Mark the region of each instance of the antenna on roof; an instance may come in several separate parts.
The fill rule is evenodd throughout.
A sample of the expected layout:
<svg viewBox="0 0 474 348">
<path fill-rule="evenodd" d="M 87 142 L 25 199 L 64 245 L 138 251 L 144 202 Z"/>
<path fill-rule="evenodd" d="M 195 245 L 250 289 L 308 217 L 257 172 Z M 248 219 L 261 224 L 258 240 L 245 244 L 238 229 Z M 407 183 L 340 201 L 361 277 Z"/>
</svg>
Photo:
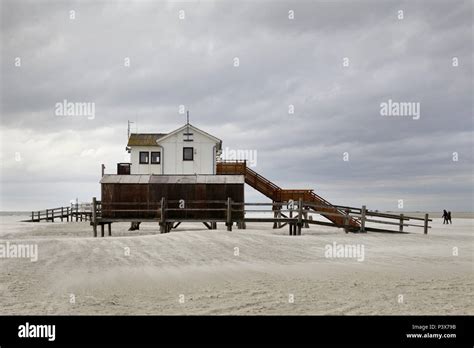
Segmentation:
<svg viewBox="0 0 474 348">
<path fill-rule="evenodd" d="M 189 124 L 189 109 L 187 112 L 187 124 Z"/>
<path fill-rule="evenodd" d="M 131 131 L 131 127 L 129 126 L 133 123 L 134 123 L 136 122 L 132 122 L 128 120 L 128 127 L 127 131 L 128 137 L 127 139 L 130 138 Z"/>
</svg>

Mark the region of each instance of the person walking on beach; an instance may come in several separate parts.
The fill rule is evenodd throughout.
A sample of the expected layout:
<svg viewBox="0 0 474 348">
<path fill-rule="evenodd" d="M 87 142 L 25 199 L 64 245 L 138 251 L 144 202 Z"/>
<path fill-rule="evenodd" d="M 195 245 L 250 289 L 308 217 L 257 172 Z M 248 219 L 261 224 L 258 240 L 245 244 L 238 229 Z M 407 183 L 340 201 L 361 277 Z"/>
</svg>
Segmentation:
<svg viewBox="0 0 474 348">
<path fill-rule="evenodd" d="M 449 223 L 448 222 L 448 214 L 446 210 L 443 210 L 443 217 L 442 215 L 443 219 L 443 224 Z"/>
<path fill-rule="evenodd" d="M 448 210 L 447 216 L 447 220 L 451 225 L 452 223 L 451 216 L 451 212 L 449 211 Z"/>
</svg>

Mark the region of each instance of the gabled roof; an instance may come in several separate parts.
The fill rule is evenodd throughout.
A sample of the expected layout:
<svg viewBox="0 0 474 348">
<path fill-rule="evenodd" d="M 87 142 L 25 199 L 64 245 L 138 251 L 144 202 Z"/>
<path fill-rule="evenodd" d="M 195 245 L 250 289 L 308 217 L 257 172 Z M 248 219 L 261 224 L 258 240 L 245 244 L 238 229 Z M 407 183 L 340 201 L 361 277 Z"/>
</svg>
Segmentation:
<svg viewBox="0 0 474 348">
<path fill-rule="evenodd" d="M 157 146 L 157 141 L 167 135 L 166 133 L 132 133 L 129 138 L 127 146 Z"/>
<path fill-rule="evenodd" d="M 223 141 L 213 136 L 206 132 L 205 132 L 190 124 L 185 124 L 185 125 L 167 134 L 159 139 L 158 138 L 159 142 L 160 142 L 184 130 L 188 127 L 194 131 L 198 132 L 210 138 L 216 142 L 216 143 L 220 143 Z"/>
</svg>

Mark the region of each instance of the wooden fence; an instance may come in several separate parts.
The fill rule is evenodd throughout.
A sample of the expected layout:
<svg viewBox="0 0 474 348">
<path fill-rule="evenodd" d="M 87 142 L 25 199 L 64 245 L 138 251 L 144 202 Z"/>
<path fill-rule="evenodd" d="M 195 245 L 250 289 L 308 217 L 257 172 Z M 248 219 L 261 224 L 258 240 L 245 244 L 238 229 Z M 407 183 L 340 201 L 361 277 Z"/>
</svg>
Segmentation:
<svg viewBox="0 0 474 348">
<path fill-rule="evenodd" d="M 95 237 L 97 237 L 97 226 L 101 226 L 101 235 L 104 236 L 104 225 L 108 226 L 109 235 L 111 235 L 111 222 L 134 222 L 153 221 L 159 223 L 161 233 L 169 232 L 183 222 L 201 222 L 211 229 L 215 229 L 217 222 L 224 222 L 228 231 L 232 231 L 234 223 L 240 228 L 244 229 L 247 223 L 273 223 L 273 228 L 289 227 L 289 235 L 301 235 L 301 230 L 312 224 L 343 228 L 346 233 L 351 232 L 357 233 L 376 232 L 407 233 L 404 227 L 413 227 L 423 229 L 424 234 L 428 233 L 430 219 L 427 213 L 424 218 L 409 216 L 402 214 L 391 214 L 368 210 L 365 205 L 360 208 L 344 206 L 335 206 L 339 212 L 327 213 L 327 206 L 301 200 L 297 201 L 265 203 L 235 203 L 229 198 L 225 201 L 187 201 L 183 206 L 182 201 L 168 201 L 163 197 L 159 203 L 155 203 L 151 210 L 147 204 L 143 207 L 138 203 L 134 202 L 126 203 L 106 203 L 114 208 L 115 212 L 125 211 L 129 213 L 136 213 L 137 218 L 120 218 L 102 217 L 102 210 L 110 212 L 110 208 L 104 205 L 94 197 L 92 202 L 91 223 Z M 322 214 L 327 215 L 336 214 L 340 216 L 340 212 L 344 212 L 344 221 L 342 225 L 338 225 L 332 222 L 313 220 L 311 214 Z M 267 217 L 245 217 L 249 213 L 268 213 L 274 215 Z M 149 218 L 145 219 L 140 217 L 142 212 L 155 212 L 155 218 Z M 359 222 L 360 226 L 357 230 L 348 222 L 353 218 Z M 199 208 L 202 203 L 213 203 L 213 208 Z M 209 218 L 209 212 L 220 212 L 217 218 Z M 128 205 L 126 210 L 117 209 L 116 206 L 121 204 Z M 183 212 L 178 217 L 171 212 Z M 397 226 L 395 230 L 388 227 Z M 383 228 L 372 224 L 383 225 Z M 201 211 L 204 217 L 199 217 Z M 135 210 L 131 208 L 135 204 Z"/>
<path fill-rule="evenodd" d="M 62 221 L 85 221 L 91 220 L 92 214 L 92 209 L 93 205 L 90 203 L 71 203 L 71 206 L 66 206 L 36 211 L 31 211 L 31 219 L 23 221 L 28 222 L 38 222 L 42 221 L 49 222 L 55 222 L 55 219 Z"/>
</svg>

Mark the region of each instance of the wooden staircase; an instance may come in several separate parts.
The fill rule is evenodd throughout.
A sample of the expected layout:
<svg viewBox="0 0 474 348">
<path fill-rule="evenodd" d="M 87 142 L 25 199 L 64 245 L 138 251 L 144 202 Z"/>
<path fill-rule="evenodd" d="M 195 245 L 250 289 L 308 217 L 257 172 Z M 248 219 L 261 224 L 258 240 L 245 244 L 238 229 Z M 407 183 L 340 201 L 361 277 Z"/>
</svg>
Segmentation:
<svg viewBox="0 0 474 348">
<path fill-rule="evenodd" d="M 358 221 L 350 217 L 342 210 L 336 207 L 321 197 L 316 194 L 310 189 L 283 189 L 261 175 L 246 166 L 246 161 L 238 161 L 225 161 L 217 162 L 216 174 L 221 175 L 244 175 L 246 183 L 255 189 L 271 199 L 275 202 L 286 202 L 290 200 L 297 201 L 301 198 L 305 202 L 309 202 L 318 206 L 318 208 L 310 207 L 331 221 L 339 227 L 344 227 L 346 221 L 349 229 L 359 230 L 360 226 Z M 324 215 L 325 212 L 331 215 Z"/>
</svg>

